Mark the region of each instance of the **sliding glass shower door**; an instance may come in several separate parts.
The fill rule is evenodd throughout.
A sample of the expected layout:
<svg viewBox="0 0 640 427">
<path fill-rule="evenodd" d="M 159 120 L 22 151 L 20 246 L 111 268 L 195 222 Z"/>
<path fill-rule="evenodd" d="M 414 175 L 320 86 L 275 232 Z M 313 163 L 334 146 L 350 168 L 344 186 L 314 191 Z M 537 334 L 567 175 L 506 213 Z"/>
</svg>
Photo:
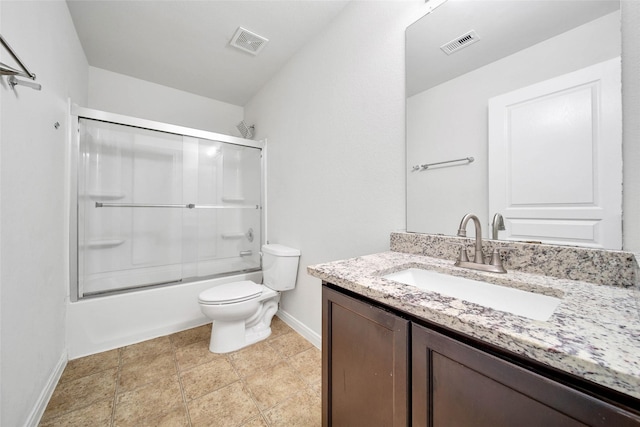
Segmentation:
<svg viewBox="0 0 640 427">
<path fill-rule="evenodd" d="M 78 209 L 78 297 L 82 297 L 166 284 L 260 268 L 262 170 L 261 165 L 261 149 L 252 147 L 84 118 L 79 118 Z"/>
</svg>

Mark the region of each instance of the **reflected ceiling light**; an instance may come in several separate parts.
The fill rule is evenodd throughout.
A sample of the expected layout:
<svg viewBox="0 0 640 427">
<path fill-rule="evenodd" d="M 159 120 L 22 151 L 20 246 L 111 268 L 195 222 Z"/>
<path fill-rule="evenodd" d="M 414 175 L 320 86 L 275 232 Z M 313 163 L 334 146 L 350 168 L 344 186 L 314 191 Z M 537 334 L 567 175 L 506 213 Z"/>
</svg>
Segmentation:
<svg viewBox="0 0 640 427">
<path fill-rule="evenodd" d="M 428 9 L 426 14 L 428 14 L 432 12 L 437 8 L 446 2 L 448 0 L 425 0 Z"/>
<path fill-rule="evenodd" d="M 219 147 L 215 146 L 214 146 L 207 149 L 206 154 L 207 156 L 212 158 L 217 157 L 220 153 L 221 152 Z"/>
</svg>

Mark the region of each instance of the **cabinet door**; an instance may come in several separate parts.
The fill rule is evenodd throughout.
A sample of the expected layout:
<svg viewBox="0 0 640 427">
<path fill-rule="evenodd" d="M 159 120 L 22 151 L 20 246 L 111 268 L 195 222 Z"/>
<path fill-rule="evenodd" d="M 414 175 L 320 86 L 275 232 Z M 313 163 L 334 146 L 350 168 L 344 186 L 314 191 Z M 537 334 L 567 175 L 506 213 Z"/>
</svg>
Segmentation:
<svg viewBox="0 0 640 427">
<path fill-rule="evenodd" d="M 322 387 L 323 399 L 323 426 L 347 427 L 396 426 L 407 426 L 409 408 L 408 387 L 408 340 L 409 322 L 395 315 L 327 288 L 323 286 L 323 382 Z"/>
<path fill-rule="evenodd" d="M 425 328 L 412 324 L 412 417 L 414 426 L 496 427 L 507 426 L 530 427 L 549 426 L 639 426 L 640 419 L 634 415 L 573 389 Z"/>
</svg>

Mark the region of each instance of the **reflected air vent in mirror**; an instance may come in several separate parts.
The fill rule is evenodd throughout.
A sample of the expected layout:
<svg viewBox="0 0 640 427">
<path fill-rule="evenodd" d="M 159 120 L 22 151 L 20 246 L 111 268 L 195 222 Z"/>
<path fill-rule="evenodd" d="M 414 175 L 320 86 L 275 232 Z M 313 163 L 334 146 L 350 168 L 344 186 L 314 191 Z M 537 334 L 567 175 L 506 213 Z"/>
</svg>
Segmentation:
<svg viewBox="0 0 640 427">
<path fill-rule="evenodd" d="M 480 40 L 480 38 L 477 33 L 473 30 L 468 32 L 445 44 L 439 47 L 448 55 L 449 55 Z"/>
<path fill-rule="evenodd" d="M 230 45 L 246 52 L 256 55 L 262 50 L 268 41 L 268 39 L 251 32 L 241 27 L 239 27 L 230 42 Z"/>
</svg>

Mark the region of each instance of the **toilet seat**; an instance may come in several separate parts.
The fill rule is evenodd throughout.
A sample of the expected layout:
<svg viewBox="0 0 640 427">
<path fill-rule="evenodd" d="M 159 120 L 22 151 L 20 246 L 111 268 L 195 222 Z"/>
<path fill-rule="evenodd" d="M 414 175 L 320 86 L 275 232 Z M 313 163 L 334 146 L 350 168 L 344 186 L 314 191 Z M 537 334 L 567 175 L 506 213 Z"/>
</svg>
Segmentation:
<svg viewBox="0 0 640 427">
<path fill-rule="evenodd" d="M 218 285 L 199 294 L 199 301 L 201 304 L 214 305 L 219 305 L 237 303 L 253 299 L 262 294 L 264 287 L 251 281 L 240 281 Z"/>
</svg>

